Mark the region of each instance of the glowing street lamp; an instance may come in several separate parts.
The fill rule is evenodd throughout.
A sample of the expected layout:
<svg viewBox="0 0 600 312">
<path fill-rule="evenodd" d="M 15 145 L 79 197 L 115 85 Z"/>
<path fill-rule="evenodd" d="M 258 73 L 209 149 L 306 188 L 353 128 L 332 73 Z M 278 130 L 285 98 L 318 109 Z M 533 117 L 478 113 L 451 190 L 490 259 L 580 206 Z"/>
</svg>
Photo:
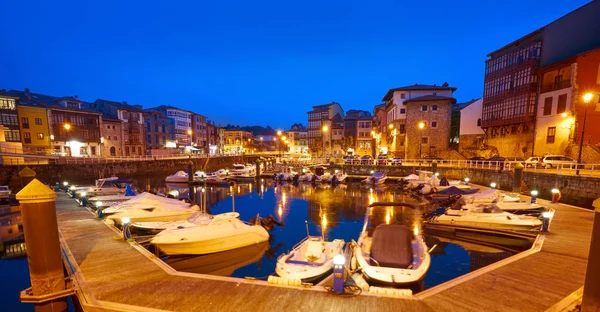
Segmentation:
<svg viewBox="0 0 600 312">
<path fill-rule="evenodd" d="M 64 127 L 67 131 L 71 129 L 71 125 L 69 123 L 65 123 L 64 126 Z"/>
<path fill-rule="evenodd" d="M 587 117 L 587 113 L 588 105 L 595 95 L 589 92 L 583 95 L 584 104 L 585 102 L 584 118 L 579 148 L 578 159 L 576 166 L 576 175 L 579 175 L 579 164 L 581 163 L 582 153 L 583 143 L 586 124 Z"/>
<path fill-rule="evenodd" d="M 422 146 L 423 138 L 423 134 L 421 131 L 421 135 L 419 147 L 419 159 L 422 159 Z M 423 122 L 419 122 L 418 124 L 418 128 L 421 130 L 423 130 L 425 127 L 425 123 Z"/>
<path fill-rule="evenodd" d="M 282 131 L 280 130 L 278 130 L 277 133 L 278 136 L 281 136 L 282 135 Z"/>
</svg>

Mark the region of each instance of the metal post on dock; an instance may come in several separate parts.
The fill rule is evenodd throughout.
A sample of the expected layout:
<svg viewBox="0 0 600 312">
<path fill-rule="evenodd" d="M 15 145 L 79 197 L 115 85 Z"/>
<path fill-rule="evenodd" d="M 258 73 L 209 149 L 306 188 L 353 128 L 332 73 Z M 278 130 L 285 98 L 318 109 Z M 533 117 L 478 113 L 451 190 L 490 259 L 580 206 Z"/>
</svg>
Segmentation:
<svg viewBox="0 0 600 312">
<path fill-rule="evenodd" d="M 189 196 L 190 202 L 194 203 L 195 193 L 195 189 L 193 183 L 194 174 L 193 169 L 193 162 L 190 160 L 188 163 L 188 178 Z"/>
<path fill-rule="evenodd" d="M 55 205 L 56 193 L 38 180 L 34 179 L 17 194 L 16 199 L 20 202 L 23 221 L 24 238 L 27 243 L 27 256 L 31 283 L 32 287 L 21 292 L 20 297 L 21 302 L 28 303 L 35 303 L 35 311 L 67 311 L 67 305 L 66 296 L 72 295 L 72 290 L 66 289 L 65 279 L 62 262 Z"/>
<path fill-rule="evenodd" d="M 522 180 L 523 180 L 523 172 L 524 168 L 523 164 L 519 163 L 517 163 L 514 167 L 514 177 L 513 181 L 512 192 L 516 193 L 520 192 Z"/>
<path fill-rule="evenodd" d="M 581 311 L 583 312 L 600 311 L 600 283 L 597 281 L 600 281 L 600 197 L 593 202 L 593 206 L 595 207 L 595 214 L 592 231 L 586 274 L 583 292 Z"/>
<path fill-rule="evenodd" d="M 438 165 L 437 160 L 434 159 L 431 163 L 432 167 L 432 172 L 435 174 L 437 171 L 437 167 Z"/>
</svg>

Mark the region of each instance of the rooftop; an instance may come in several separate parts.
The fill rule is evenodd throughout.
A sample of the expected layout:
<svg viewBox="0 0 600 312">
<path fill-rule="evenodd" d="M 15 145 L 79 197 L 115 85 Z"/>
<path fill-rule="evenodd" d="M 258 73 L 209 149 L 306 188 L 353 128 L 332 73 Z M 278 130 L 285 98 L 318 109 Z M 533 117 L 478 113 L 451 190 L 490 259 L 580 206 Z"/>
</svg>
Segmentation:
<svg viewBox="0 0 600 312">
<path fill-rule="evenodd" d="M 98 100 L 94 101 L 95 104 L 110 105 L 114 106 L 118 109 L 126 110 L 130 111 L 141 112 L 143 111 L 141 105 L 130 105 L 125 102 L 118 102 L 101 99 L 96 99 Z"/>
<path fill-rule="evenodd" d="M 461 110 L 467 107 L 473 103 L 474 103 L 482 98 L 476 98 L 478 99 L 473 99 L 470 101 L 462 103 L 457 103 L 457 105 L 456 105 L 459 110 Z"/>
<path fill-rule="evenodd" d="M 441 96 L 435 95 L 427 95 L 419 97 L 418 97 L 407 100 L 404 101 L 405 104 L 409 102 L 429 101 L 435 101 L 450 100 L 454 102 L 452 103 L 456 103 L 456 99 L 452 97 Z"/>
<path fill-rule="evenodd" d="M 458 88 L 452 87 L 451 88 L 447 82 L 440 86 L 438 86 L 435 84 L 431 85 L 421 84 L 416 84 L 402 87 L 394 88 L 390 89 L 383 98 L 382 101 L 386 101 L 390 99 L 395 91 L 419 91 L 448 90 L 449 90 L 453 92 Z"/>
</svg>

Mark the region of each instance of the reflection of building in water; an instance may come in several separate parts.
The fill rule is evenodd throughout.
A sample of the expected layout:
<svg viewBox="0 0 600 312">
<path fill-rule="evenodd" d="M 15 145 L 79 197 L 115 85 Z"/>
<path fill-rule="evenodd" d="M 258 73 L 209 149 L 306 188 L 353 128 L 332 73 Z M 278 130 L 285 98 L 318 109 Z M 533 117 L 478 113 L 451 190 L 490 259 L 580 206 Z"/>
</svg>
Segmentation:
<svg viewBox="0 0 600 312">
<path fill-rule="evenodd" d="M 491 253 L 487 252 L 475 251 L 468 251 L 470 258 L 470 270 L 471 272 L 504 259 L 513 255 L 513 253 L 507 251 Z"/>
<path fill-rule="evenodd" d="M 23 233 L 22 220 L 20 212 L 14 212 L 0 217 L 0 258 L 12 258 L 26 256 L 26 250 Z"/>
</svg>

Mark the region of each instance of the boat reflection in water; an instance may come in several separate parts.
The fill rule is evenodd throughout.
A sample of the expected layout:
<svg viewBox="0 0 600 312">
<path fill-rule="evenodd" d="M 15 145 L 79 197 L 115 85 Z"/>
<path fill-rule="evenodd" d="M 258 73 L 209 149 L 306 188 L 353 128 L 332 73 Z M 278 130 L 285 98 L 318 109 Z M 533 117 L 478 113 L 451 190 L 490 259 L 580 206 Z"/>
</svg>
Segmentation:
<svg viewBox="0 0 600 312">
<path fill-rule="evenodd" d="M 221 276 L 231 276 L 236 269 L 240 268 L 259 261 L 270 247 L 267 241 L 262 243 L 222 252 L 199 256 L 173 256 L 169 257 L 164 261 L 176 270 L 185 272 L 216 275 Z"/>
<path fill-rule="evenodd" d="M 0 217 L 0 258 L 4 259 L 8 259 L 24 257 L 26 256 L 26 246 L 24 239 L 21 214 L 17 203 L 6 203 L 4 200 L 0 205 L 0 212 L 4 213 Z"/>
</svg>

